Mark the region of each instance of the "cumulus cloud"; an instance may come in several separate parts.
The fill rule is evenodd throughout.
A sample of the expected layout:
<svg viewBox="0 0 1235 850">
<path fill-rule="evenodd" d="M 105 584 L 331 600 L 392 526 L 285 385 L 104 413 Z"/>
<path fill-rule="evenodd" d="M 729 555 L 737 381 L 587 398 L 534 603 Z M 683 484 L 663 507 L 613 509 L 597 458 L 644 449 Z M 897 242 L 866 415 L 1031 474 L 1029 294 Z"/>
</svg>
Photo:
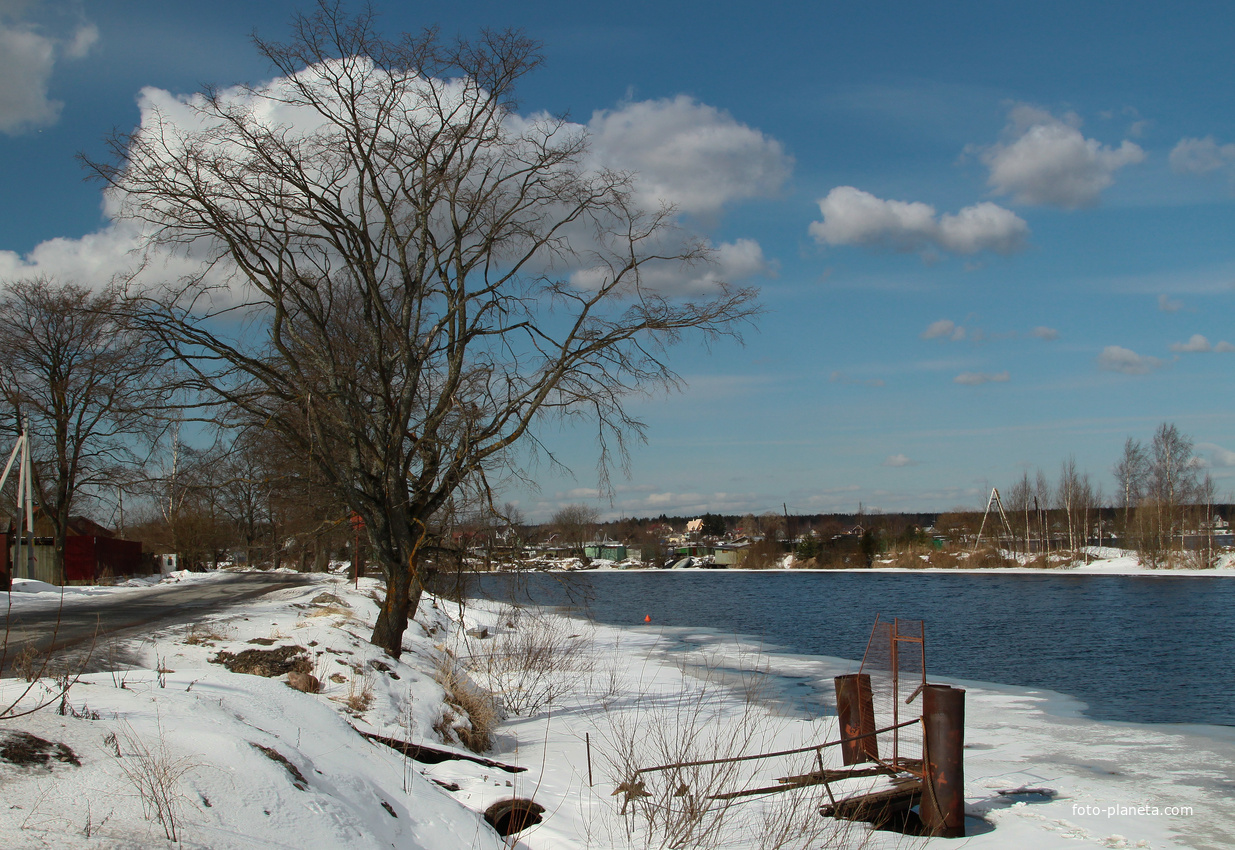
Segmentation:
<svg viewBox="0 0 1235 850">
<path fill-rule="evenodd" d="M 1158 358 L 1145 355 L 1140 355 L 1129 349 L 1119 346 L 1112 345 L 1104 348 L 1096 360 L 1100 369 L 1131 375 L 1142 375 L 1147 374 L 1161 367 L 1164 363 Z"/>
<path fill-rule="evenodd" d="M 1201 175 L 1227 168 L 1235 164 L 1235 143 L 1219 144 L 1212 135 L 1204 138 L 1185 138 L 1180 140 L 1172 150 L 1169 156 L 1170 167 L 1177 173 Z"/>
<path fill-rule="evenodd" d="M 1212 347 L 1208 339 L 1204 336 L 1200 334 L 1193 334 L 1187 342 L 1183 343 L 1174 343 L 1170 345 L 1170 350 L 1176 352 L 1190 352 L 1194 353 L 1205 352 L 1210 352 Z"/>
<path fill-rule="evenodd" d="M 903 454 L 896 454 L 887 456 L 882 465 L 886 467 L 899 468 L 917 465 L 919 461 L 916 461 Z"/>
<path fill-rule="evenodd" d="M 962 209 L 956 214 L 937 215 L 934 207 L 925 203 L 882 199 L 851 186 L 833 188 L 819 203 L 824 220 L 810 223 L 809 232 L 822 245 L 855 245 L 904 251 L 925 251 L 936 249 L 958 254 L 972 254 L 982 251 L 1010 254 L 1022 249 L 1029 231 L 1027 223 L 1011 211 L 989 202 L 984 202 Z"/>
<path fill-rule="evenodd" d="M 45 29 L 23 18 L 26 4 L 2 4 L 0 8 L 0 132 L 15 135 L 57 123 L 64 103 L 50 97 L 50 80 L 57 62 L 62 58 L 76 59 L 83 57 L 98 38 L 98 31 L 93 25 L 81 24 L 74 31 L 63 36 L 47 33 Z"/>
<path fill-rule="evenodd" d="M 944 338 L 956 341 L 964 340 L 966 333 L 965 327 L 957 325 L 951 320 L 942 319 L 931 323 L 921 335 L 921 339 L 935 339 Z"/>
<path fill-rule="evenodd" d="M 689 215 L 716 216 L 727 203 L 776 194 L 791 172 L 793 161 L 778 141 L 734 119 L 730 114 L 681 94 L 677 98 L 626 103 L 615 109 L 595 112 L 586 127 L 591 135 L 591 152 L 596 161 L 608 167 L 637 173 L 637 201 L 654 208 L 664 201 Z"/>
<path fill-rule="evenodd" d="M 1058 339 L 1060 335 L 1058 331 L 1052 328 L 1044 326 L 1037 326 L 1030 332 L 1032 336 L 1045 341 L 1052 341 Z"/>
<path fill-rule="evenodd" d="M 1010 379 L 1010 374 L 1007 370 L 996 373 L 964 372 L 958 375 L 954 378 L 954 383 L 963 385 L 974 386 L 992 382 L 1008 382 Z"/>
<path fill-rule="evenodd" d="M 1193 334 L 1186 343 L 1174 343 L 1169 346 L 1171 351 L 1181 353 L 1228 352 L 1235 350 L 1235 346 L 1228 342 L 1222 341 L 1214 345 L 1202 334 Z"/>
<path fill-rule="evenodd" d="M 1058 206 L 1069 209 L 1093 206 L 1098 202 L 1101 192 L 1113 184 L 1113 175 L 1118 169 L 1145 160 L 1145 150 L 1127 139 L 1114 149 L 1080 133 L 1080 118 L 1071 112 L 1061 119 L 1039 108 L 1022 104 L 1011 109 L 1004 141 L 981 150 L 981 160 L 989 169 L 988 185 L 999 195 L 1010 195 L 1020 203 Z"/>
<path fill-rule="evenodd" d="M 587 126 L 571 123 L 560 132 L 589 134 L 592 141 L 586 166 L 638 171 L 634 178 L 637 201 L 657 209 L 663 201 L 699 218 L 717 214 L 729 203 L 778 192 L 793 164 L 779 142 L 733 119 L 727 113 L 685 97 L 629 104 L 595 114 Z M 120 203 L 114 194 L 104 193 L 104 211 L 114 223 L 79 240 L 56 239 L 42 244 L 25 257 L 0 251 L 0 275 L 11 277 L 45 273 L 79 280 L 104 282 L 142 262 L 146 263 L 154 280 L 175 280 L 200 266 L 196 260 L 179 256 L 139 257 L 135 252 L 145 241 L 139 229 L 117 219 Z M 693 294 L 715 289 L 718 282 L 741 283 L 757 276 L 775 274 L 775 267 L 754 239 L 739 238 L 713 245 L 713 261 L 684 269 L 676 264 L 646 265 L 642 284 L 667 295 Z M 175 133 L 205 130 L 207 120 L 194 108 L 200 96 L 180 96 L 161 89 L 146 88 L 139 97 L 143 131 Z M 238 87 L 219 94 L 238 108 L 253 108 L 268 125 L 288 127 L 290 135 L 309 135 L 320 129 L 323 119 L 313 111 L 288 105 L 276 96 L 285 81 L 277 78 L 264 87 L 277 97 L 261 99 Z M 585 254 L 594 236 L 582 225 L 565 235 Z M 579 286 L 593 285 L 601 270 L 565 270 Z M 546 116 L 509 115 L 512 132 L 517 133 Z M 673 238 L 693 240 L 697 235 L 684 229 Z M 90 39 L 84 35 L 71 49 L 84 50 Z M 668 255 L 681 250 L 677 243 L 664 246 Z"/>
<path fill-rule="evenodd" d="M 1184 305 L 1181 301 L 1171 299 L 1165 294 L 1158 295 L 1158 309 L 1163 312 L 1172 313 L 1177 312 L 1182 309 Z"/>
</svg>

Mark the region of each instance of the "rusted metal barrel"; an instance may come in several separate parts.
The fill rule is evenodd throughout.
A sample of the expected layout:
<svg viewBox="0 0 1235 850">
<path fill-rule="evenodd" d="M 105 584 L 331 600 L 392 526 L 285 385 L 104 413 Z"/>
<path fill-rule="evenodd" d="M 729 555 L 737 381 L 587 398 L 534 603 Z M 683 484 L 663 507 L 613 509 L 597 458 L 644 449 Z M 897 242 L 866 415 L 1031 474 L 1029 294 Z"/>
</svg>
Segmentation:
<svg viewBox="0 0 1235 850">
<path fill-rule="evenodd" d="M 841 747 L 843 764 L 849 765 L 878 760 L 878 750 L 875 729 L 871 680 L 869 674 L 850 674 L 834 677 L 838 716 L 842 740 Z M 859 735 L 867 736 L 849 741 Z"/>
<path fill-rule="evenodd" d="M 963 750 L 964 736 L 964 690 L 946 685 L 927 684 L 923 691 L 924 749 L 924 775 L 922 799 L 919 810 L 922 823 L 930 835 L 945 837 L 961 837 L 965 835 Z"/>
</svg>

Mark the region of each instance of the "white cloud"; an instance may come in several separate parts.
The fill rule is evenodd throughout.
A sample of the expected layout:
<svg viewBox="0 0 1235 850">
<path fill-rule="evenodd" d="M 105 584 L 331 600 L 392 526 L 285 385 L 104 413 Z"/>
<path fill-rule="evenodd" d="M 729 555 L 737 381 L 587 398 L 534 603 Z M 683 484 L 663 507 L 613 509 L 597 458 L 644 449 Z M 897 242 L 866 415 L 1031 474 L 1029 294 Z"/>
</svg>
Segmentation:
<svg viewBox="0 0 1235 850">
<path fill-rule="evenodd" d="M 1052 328 L 1044 326 L 1037 326 L 1031 330 L 1031 335 L 1039 339 L 1047 341 L 1052 341 L 1058 339 L 1060 335 L 1058 331 Z"/>
<path fill-rule="evenodd" d="M 92 24 L 83 24 L 75 32 L 70 39 L 64 44 L 63 53 L 68 58 L 77 59 L 84 58 L 98 40 L 99 32 L 96 26 Z"/>
<path fill-rule="evenodd" d="M 1013 196 L 1020 203 L 1053 205 L 1069 209 L 1092 206 L 1098 202 L 1101 192 L 1112 184 L 1114 172 L 1127 165 L 1142 162 L 1145 158 L 1144 149 L 1125 139 L 1118 148 L 1108 147 L 1091 138 L 1085 138 L 1079 128 L 1081 121 L 1072 112 L 1060 119 L 1041 109 L 1022 104 L 1011 109 L 1005 135 L 1008 139 L 981 151 L 981 158 L 991 171 L 987 182 L 997 194 Z"/>
<path fill-rule="evenodd" d="M 1235 451 L 1228 450 L 1216 444 L 1210 443 L 1198 443 L 1197 448 L 1210 453 L 1212 466 L 1219 468 L 1230 468 L 1235 467 Z"/>
<path fill-rule="evenodd" d="M 63 103 L 50 97 L 49 84 L 57 61 L 62 58 L 77 59 L 83 57 L 98 38 L 98 31 L 93 25 L 83 24 L 65 38 L 46 33 L 43 28 L 21 18 L 22 4 L 4 4 L 10 8 L 0 8 L 0 132 L 13 135 L 52 125 L 59 119 Z"/>
<path fill-rule="evenodd" d="M 946 338 L 956 341 L 964 340 L 966 333 L 965 327 L 956 325 L 952 320 L 942 319 L 931 323 L 921 335 L 921 339 L 931 339 Z"/>
<path fill-rule="evenodd" d="M 596 114 L 588 126 L 568 124 L 561 133 L 592 133 L 587 166 L 642 170 L 635 178 L 637 200 L 658 207 L 662 201 L 699 216 L 716 214 L 728 203 L 777 192 L 793 165 L 778 142 L 734 120 L 726 113 L 684 97 L 670 100 L 623 104 L 620 108 Z M 135 252 L 144 243 L 143 234 L 133 225 L 116 221 L 80 240 L 56 239 L 42 244 L 26 256 L 0 251 L 0 278 L 44 273 L 91 283 L 107 281 L 143 261 Z M 714 245 L 713 262 L 684 268 L 677 264 L 646 265 L 643 283 L 669 296 L 713 291 L 718 282 L 741 283 L 776 270 L 754 239 L 738 238 Z M 201 96 L 179 96 L 158 88 L 145 88 L 139 98 L 144 132 L 188 133 L 208 129 L 208 122 L 195 108 Z M 276 79 L 265 86 L 276 98 L 257 98 L 239 87 L 219 92 L 224 100 L 240 108 L 255 108 L 258 118 L 268 124 L 287 126 L 291 134 L 309 135 L 321 127 L 323 118 L 311 110 L 290 106 L 276 97 L 285 80 Z M 200 267 L 195 260 L 161 254 L 147 260 L 151 281 L 174 280 Z M 583 254 L 595 236 L 581 226 L 566 235 Z M 511 132 L 519 132 L 548 117 L 510 115 Z M 121 210 L 118 197 L 104 192 L 104 213 L 115 220 Z M 574 280 L 583 287 L 600 272 L 596 270 L 574 270 Z M 84 50 L 95 36 L 83 31 L 74 49 Z M 664 254 L 680 252 L 681 243 L 664 244 Z M 669 238 L 693 240 L 696 234 L 683 230 Z M 228 270 L 221 264 L 217 270 L 220 277 Z"/>
<path fill-rule="evenodd" d="M 959 254 L 971 254 L 982 251 L 1010 254 L 1022 248 L 1029 232 L 1028 225 L 1014 213 L 993 203 L 984 202 L 962 209 L 956 214 L 936 215 L 935 208 L 927 203 L 885 200 L 851 186 L 841 186 L 832 189 L 819 203 L 824 220 L 810 223 L 809 232 L 818 242 L 830 245 L 856 245 L 905 251 L 926 251 L 933 248 Z"/>
<path fill-rule="evenodd" d="M 1235 351 L 1235 346 L 1225 340 L 1212 345 L 1205 335 L 1193 334 L 1187 342 L 1170 344 L 1170 351 L 1181 353 L 1196 353 L 1217 352 L 1222 353 Z"/>
<path fill-rule="evenodd" d="M 981 385 L 990 382 L 1008 382 L 1010 379 L 1010 374 L 1007 370 L 996 373 L 987 373 L 967 372 L 957 375 L 954 379 L 954 383 L 971 386 Z"/>
<path fill-rule="evenodd" d="M 767 261 L 758 242 L 750 239 L 738 239 L 731 243 L 724 243 L 714 246 L 712 262 L 684 268 L 679 263 L 657 264 L 650 263 L 641 268 L 639 285 L 665 295 L 676 296 L 714 292 L 720 283 L 741 284 L 755 277 L 774 273 L 774 266 Z M 573 286 L 583 290 L 594 290 L 608 281 L 611 273 L 607 267 L 593 267 L 573 272 L 570 279 Z"/>
<path fill-rule="evenodd" d="M 1201 175 L 1229 167 L 1235 163 L 1235 144 L 1218 144 L 1212 135 L 1204 138 L 1185 138 L 1180 140 L 1172 150 L 1169 156 L 1170 167 L 1177 173 L 1187 173 Z"/>
<path fill-rule="evenodd" d="M 1147 374 L 1161 367 L 1163 363 L 1160 359 L 1150 356 L 1139 355 L 1131 350 L 1120 346 L 1113 345 L 1105 347 L 1098 357 L 1097 362 L 1099 369 L 1133 375 L 1140 375 Z"/>
<path fill-rule="evenodd" d="M 675 98 L 621 104 L 619 108 L 595 112 L 586 127 L 591 134 L 591 154 L 597 162 L 611 168 L 638 172 L 636 201 L 654 208 L 664 201 L 684 213 L 714 217 L 726 205 L 738 200 L 775 195 L 791 172 L 793 161 L 778 141 L 734 119 L 730 114 L 681 94 Z"/>
<path fill-rule="evenodd" d="M 1169 298 L 1165 293 L 1158 296 L 1158 309 L 1163 312 L 1172 313 L 1177 312 L 1183 308 L 1183 302 Z"/>
<path fill-rule="evenodd" d="M 899 468 L 917 465 L 919 461 L 916 461 L 903 454 L 895 454 L 887 457 L 884 461 L 882 465 L 886 467 Z"/>
<path fill-rule="evenodd" d="M 1212 351 L 1212 347 L 1209 341 L 1205 336 L 1198 334 L 1193 334 L 1186 343 L 1174 343 L 1169 346 L 1171 351 L 1178 352 L 1191 352 L 1195 353 Z"/>
</svg>

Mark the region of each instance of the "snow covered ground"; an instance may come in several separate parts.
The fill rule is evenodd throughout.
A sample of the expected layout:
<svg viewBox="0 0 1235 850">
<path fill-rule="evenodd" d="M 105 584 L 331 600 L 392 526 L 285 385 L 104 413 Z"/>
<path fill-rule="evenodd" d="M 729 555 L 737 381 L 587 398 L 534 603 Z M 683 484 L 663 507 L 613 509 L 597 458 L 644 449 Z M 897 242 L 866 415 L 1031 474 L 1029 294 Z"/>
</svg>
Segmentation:
<svg viewBox="0 0 1235 850">
<path fill-rule="evenodd" d="M 50 704 L 33 714 L 0 718 L 0 841 L 5 847 L 378 848 L 630 848 L 668 845 L 773 848 L 838 846 L 1007 848 L 1152 847 L 1235 847 L 1235 735 L 1224 729 L 1097 723 L 1082 716 L 1074 700 L 1047 692 L 982 683 L 952 682 L 967 689 L 965 788 L 971 835 L 963 840 L 914 838 L 819 818 L 820 788 L 700 805 L 707 794 L 773 784 L 778 776 L 809 770 L 815 754 L 645 775 L 645 792 L 613 793 L 635 767 L 811 746 L 837 737 L 836 718 L 795 715 L 777 695 L 781 677 L 799 677 L 822 689 L 857 665 L 841 659 L 763 654 L 758 647 L 650 623 L 617 629 L 494 603 L 459 605 L 425 598 L 397 662 L 366 642 L 376 609 L 373 579 L 355 589 L 340 576 L 323 575 L 313 585 L 277 591 L 194 624 L 144 634 L 95 652 L 139 660 L 131 669 L 83 675 L 61 700 L 55 680 L 0 682 L 0 706 Z M 495 690 L 512 711 L 493 731 L 488 764 L 451 759 L 425 765 L 358 734 L 364 732 L 470 755 L 459 740 L 480 737 L 485 722 L 482 685 Z M 320 694 L 293 690 L 285 673 L 272 677 L 230 671 L 210 660 L 247 651 L 270 654 L 265 661 L 294 661 L 323 685 Z M 502 840 L 478 815 L 491 804 L 512 797 L 530 798 L 545 807 L 543 822 Z M 12 594 L 12 605 L 46 604 L 58 591 Z M 100 593 L 141 593 L 141 586 L 65 594 L 65 604 Z M 672 651 L 686 634 L 697 652 Z"/>
</svg>

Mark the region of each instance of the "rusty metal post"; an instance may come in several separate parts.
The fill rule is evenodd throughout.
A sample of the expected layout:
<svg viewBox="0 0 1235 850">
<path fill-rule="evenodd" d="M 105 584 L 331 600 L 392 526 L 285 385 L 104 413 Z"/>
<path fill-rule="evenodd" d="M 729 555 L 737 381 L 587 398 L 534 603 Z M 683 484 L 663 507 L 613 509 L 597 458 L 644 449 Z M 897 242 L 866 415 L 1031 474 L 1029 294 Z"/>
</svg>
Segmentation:
<svg viewBox="0 0 1235 850">
<path fill-rule="evenodd" d="M 945 837 L 961 837 L 965 835 L 963 750 L 964 736 L 964 690 L 946 685 L 928 684 L 923 691 L 924 761 L 923 791 L 920 812 L 922 823 L 930 835 Z"/>
<path fill-rule="evenodd" d="M 871 679 L 869 674 L 850 674 L 834 677 L 841 739 L 850 739 L 860 735 L 867 736 L 854 740 L 842 740 L 841 747 L 843 764 L 849 765 L 878 760 L 878 749 L 875 728 Z"/>
</svg>

